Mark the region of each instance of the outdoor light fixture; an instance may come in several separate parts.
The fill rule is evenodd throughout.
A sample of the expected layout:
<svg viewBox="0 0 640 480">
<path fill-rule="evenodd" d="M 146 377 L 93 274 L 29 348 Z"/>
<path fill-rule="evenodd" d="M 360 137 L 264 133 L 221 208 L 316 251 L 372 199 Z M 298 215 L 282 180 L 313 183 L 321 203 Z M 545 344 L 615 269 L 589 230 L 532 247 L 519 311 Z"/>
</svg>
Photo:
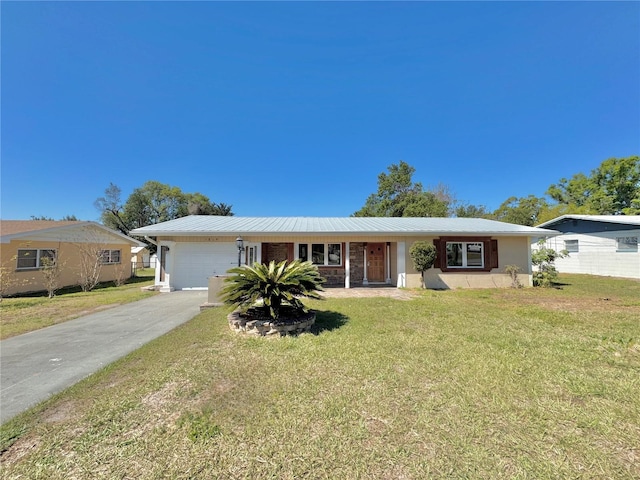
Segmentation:
<svg viewBox="0 0 640 480">
<path fill-rule="evenodd" d="M 242 266 L 241 265 L 241 255 L 243 247 L 243 241 L 242 237 L 238 236 L 236 240 L 236 244 L 238 249 L 238 267 Z"/>
</svg>

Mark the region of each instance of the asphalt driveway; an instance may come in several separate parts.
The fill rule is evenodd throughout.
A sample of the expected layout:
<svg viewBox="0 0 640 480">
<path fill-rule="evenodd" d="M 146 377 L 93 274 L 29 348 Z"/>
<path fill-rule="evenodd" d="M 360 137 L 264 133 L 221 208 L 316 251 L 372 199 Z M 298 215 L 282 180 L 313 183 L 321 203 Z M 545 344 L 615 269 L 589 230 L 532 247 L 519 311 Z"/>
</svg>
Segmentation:
<svg viewBox="0 0 640 480">
<path fill-rule="evenodd" d="M 146 299 L 105 310 L 53 326 L 0 341 L 0 424 L 4 422 L 138 348 L 148 342 L 164 334 L 198 314 L 200 305 L 207 301 L 207 291 L 178 291 L 157 295 Z"/>
</svg>

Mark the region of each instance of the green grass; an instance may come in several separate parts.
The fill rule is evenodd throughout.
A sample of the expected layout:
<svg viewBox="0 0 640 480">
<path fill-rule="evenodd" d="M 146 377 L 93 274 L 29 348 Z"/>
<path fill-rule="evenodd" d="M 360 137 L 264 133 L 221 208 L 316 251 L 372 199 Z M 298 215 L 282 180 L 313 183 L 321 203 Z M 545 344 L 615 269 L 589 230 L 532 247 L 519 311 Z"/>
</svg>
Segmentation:
<svg viewBox="0 0 640 480">
<path fill-rule="evenodd" d="M 2 478 L 142 478 L 320 479 L 525 478 L 640 478 L 640 329 L 639 282 L 564 275 L 562 289 L 424 291 L 416 300 L 401 301 L 384 298 L 338 299 L 310 303 L 318 312 L 316 331 L 296 338 L 259 339 L 240 336 L 229 330 L 223 309 L 212 309 L 1 427 Z"/>
<path fill-rule="evenodd" d="M 113 282 L 107 282 L 100 284 L 90 292 L 82 292 L 79 287 L 72 287 L 60 289 L 53 298 L 49 299 L 45 293 L 38 293 L 17 297 L 3 298 L 0 304 L 0 340 L 63 322 L 102 309 L 142 299 L 158 293 L 156 292 L 142 291 L 141 287 L 153 284 L 153 271 L 150 276 L 146 272 L 128 280 L 127 284 L 117 287 L 113 286 Z"/>
</svg>

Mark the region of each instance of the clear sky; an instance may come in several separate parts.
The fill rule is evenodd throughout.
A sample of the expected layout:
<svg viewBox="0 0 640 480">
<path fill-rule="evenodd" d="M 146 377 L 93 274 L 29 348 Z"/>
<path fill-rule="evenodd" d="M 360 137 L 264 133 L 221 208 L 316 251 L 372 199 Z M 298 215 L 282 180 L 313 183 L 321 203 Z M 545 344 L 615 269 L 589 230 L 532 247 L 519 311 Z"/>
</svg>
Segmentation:
<svg viewBox="0 0 640 480">
<path fill-rule="evenodd" d="M 460 201 L 495 209 L 510 196 L 543 195 L 550 184 L 579 172 L 588 173 L 607 158 L 640 154 L 640 2 L 21 2 L 1 1 L 1 217 L 9 220 L 74 215 L 83 220 L 98 220 L 99 213 L 92 204 L 112 182 L 122 188 L 122 199 L 151 179 L 231 205 L 236 216 L 348 216 L 362 207 L 368 195 L 377 190 L 377 175 L 402 159 L 416 169 L 414 180 L 428 187 L 445 183 Z"/>
</svg>

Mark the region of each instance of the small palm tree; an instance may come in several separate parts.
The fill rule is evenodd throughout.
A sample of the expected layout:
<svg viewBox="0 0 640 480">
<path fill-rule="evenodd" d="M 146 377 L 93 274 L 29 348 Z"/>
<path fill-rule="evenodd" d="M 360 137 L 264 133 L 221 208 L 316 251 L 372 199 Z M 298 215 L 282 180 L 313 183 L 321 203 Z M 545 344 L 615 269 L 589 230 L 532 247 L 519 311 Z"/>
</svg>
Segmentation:
<svg viewBox="0 0 640 480">
<path fill-rule="evenodd" d="M 288 306 L 295 311 L 302 312 L 308 311 L 300 299 L 302 297 L 317 299 L 323 298 L 320 294 L 324 280 L 319 274 L 317 267 L 310 262 L 303 262 L 296 260 L 290 263 L 283 261 L 277 264 L 272 260 L 268 265 L 256 263 L 252 266 L 244 266 L 233 268 L 227 272 L 233 275 L 224 280 L 226 284 L 221 291 L 224 303 L 246 309 L 253 307 L 262 299 L 264 310 L 268 311 L 268 316 L 273 320 L 279 320 L 282 306 Z"/>
</svg>

